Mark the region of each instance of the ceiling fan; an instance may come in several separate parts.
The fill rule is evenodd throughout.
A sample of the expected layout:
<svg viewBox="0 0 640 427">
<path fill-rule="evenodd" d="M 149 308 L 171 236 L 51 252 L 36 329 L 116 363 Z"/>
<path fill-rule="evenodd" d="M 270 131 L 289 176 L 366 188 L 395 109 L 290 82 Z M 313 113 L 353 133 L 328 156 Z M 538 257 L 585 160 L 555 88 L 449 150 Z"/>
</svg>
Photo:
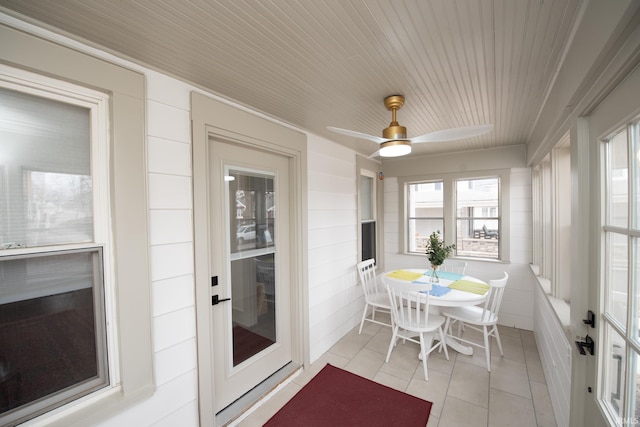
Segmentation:
<svg viewBox="0 0 640 427">
<path fill-rule="evenodd" d="M 378 155 L 382 157 L 395 157 L 405 155 L 411 153 L 411 145 L 415 143 L 436 142 L 449 141 L 463 139 L 481 135 L 493 130 L 493 125 L 481 125 L 448 129 L 432 132 L 412 138 L 407 138 L 407 132 L 406 127 L 400 126 L 396 119 L 396 113 L 404 104 L 405 99 L 403 95 L 392 95 L 384 98 L 384 104 L 386 108 L 392 112 L 392 120 L 389 126 L 383 130 L 383 136 L 380 137 L 350 130 L 328 126 L 327 129 L 344 135 L 370 140 L 379 144 L 381 148 L 369 157 L 374 157 Z"/>
</svg>

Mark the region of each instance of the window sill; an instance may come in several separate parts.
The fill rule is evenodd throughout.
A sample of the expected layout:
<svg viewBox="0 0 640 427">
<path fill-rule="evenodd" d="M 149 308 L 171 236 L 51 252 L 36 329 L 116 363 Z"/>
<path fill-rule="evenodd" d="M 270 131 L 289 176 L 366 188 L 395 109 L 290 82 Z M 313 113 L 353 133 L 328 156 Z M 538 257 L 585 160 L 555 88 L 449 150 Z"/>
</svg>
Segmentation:
<svg viewBox="0 0 640 427">
<path fill-rule="evenodd" d="M 538 285 L 545 296 L 552 310 L 555 314 L 558 322 L 562 328 L 565 335 L 570 342 L 573 335 L 571 326 L 570 309 L 570 304 L 563 300 L 555 297 L 551 295 L 551 284 L 549 280 L 539 276 L 539 269 L 537 265 L 530 264 L 530 268 L 535 278 Z"/>
</svg>

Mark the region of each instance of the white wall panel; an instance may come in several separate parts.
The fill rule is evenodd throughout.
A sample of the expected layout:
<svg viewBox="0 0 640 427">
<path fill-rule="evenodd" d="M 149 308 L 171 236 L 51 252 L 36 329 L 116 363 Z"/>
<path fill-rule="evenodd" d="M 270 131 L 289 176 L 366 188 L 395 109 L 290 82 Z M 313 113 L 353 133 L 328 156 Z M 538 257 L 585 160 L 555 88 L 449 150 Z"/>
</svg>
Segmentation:
<svg viewBox="0 0 640 427">
<path fill-rule="evenodd" d="M 193 251 L 191 243 L 180 243 L 176 244 L 151 246 L 151 276 L 153 281 L 193 274 Z"/>
<path fill-rule="evenodd" d="M 152 312 L 155 317 L 173 311 L 192 306 L 194 305 L 194 279 L 192 274 L 161 280 L 157 280 L 153 282 L 152 289 Z"/>
<path fill-rule="evenodd" d="M 191 338 L 171 346 L 157 352 L 155 359 L 155 373 L 156 385 L 160 386 L 185 373 L 196 369 L 196 345 L 195 338 Z"/>
<path fill-rule="evenodd" d="M 570 344 L 558 319 L 546 296 L 540 287 L 536 285 L 535 294 L 534 333 L 548 388 L 557 424 L 560 427 L 569 426 L 569 416 L 571 385 L 571 371 Z"/>
<path fill-rule="evenodd" d="M 191 180 L 189 177 L 151 173 L 150 172 L 148 181 L 149 183 L 149 207 L 152 209 L 191 209 L 192 204 L 191 191 Z"/>
<path fill-rule="evenodd" d="M 168 210 L 156 209 L 150 211 L 150 235 L 151 245 L 166 244 L 184 242 L 191 242 L 193 233 L 191 212 L 187 210 Z"/>
<path fill-rule="evenodd" d="M 195 338 L 195 311 L 194 307 L 188 307 L 183 309 L 168 313 L 154 318 L 154 328 L 153 332 L 154 338 L 154 348 L 158 351 L 164 349 L 181 342 Z"/>
<path fill-rule="evenodd" d="M 191 176 L 191 148 L 190 144 L 163 139 L 155 137 L 148 137 L 148 168 L 149 172 L 168 174 L 174 175 Z"/>
<path fill-rule="evenodd" d="M 330 141 L 309 134 L 308 141 L 308 187 L 309 275 L 309 291 L 310 357 L 312 362 L 327 350 L 349 330 L 357 324 L 363 307 L 362 291 L 357 283 L 355 268 L 357 261 L 358 230 L 357 207 L 357 183 L 356 158 L 354 152 Z"/>
<path fill-rule="evenodd" d="M 176 141 L 188 143 L 191 139 L 190 116 L 189 111 L 153 101 L 147 101 L 147 114 L 150 120 L 148 120 L 148 135 Z"/>
</svg>

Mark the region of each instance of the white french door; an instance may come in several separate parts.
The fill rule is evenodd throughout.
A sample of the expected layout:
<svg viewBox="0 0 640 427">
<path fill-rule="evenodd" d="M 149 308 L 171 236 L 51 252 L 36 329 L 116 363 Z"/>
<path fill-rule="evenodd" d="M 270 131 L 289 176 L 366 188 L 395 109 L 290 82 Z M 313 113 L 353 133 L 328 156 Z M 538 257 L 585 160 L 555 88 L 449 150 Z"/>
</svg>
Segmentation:
<svg viewBox="0 0 640 427">
<path fill-rule="evenodd" d="M 209 143 L 210 185 L 210 260 L 212 305 L 211 322 L 214 369 L 214 407 L 216 414 L 292 360 L 290 318 L 291 299 L 289 265 L 289 165 L 286 157 L 232 143 L 211 139 Z"/>
</svg>

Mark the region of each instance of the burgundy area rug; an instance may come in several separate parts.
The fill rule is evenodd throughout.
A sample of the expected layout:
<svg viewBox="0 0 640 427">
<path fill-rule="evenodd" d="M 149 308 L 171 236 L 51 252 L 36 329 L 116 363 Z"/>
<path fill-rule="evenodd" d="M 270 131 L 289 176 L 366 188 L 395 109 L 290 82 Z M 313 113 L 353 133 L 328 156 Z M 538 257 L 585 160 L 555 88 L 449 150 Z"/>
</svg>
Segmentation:
<svg viewBox="0 0 640 427">
<path fill-rule="evenodd" d="M 269 427 L 282 426 L 303 427 L 328 426 L 380 426 L 425 427 L 432 407 L 432 403 L 377 383 L 328 364 L 264 425 Z"/>
</svg>

